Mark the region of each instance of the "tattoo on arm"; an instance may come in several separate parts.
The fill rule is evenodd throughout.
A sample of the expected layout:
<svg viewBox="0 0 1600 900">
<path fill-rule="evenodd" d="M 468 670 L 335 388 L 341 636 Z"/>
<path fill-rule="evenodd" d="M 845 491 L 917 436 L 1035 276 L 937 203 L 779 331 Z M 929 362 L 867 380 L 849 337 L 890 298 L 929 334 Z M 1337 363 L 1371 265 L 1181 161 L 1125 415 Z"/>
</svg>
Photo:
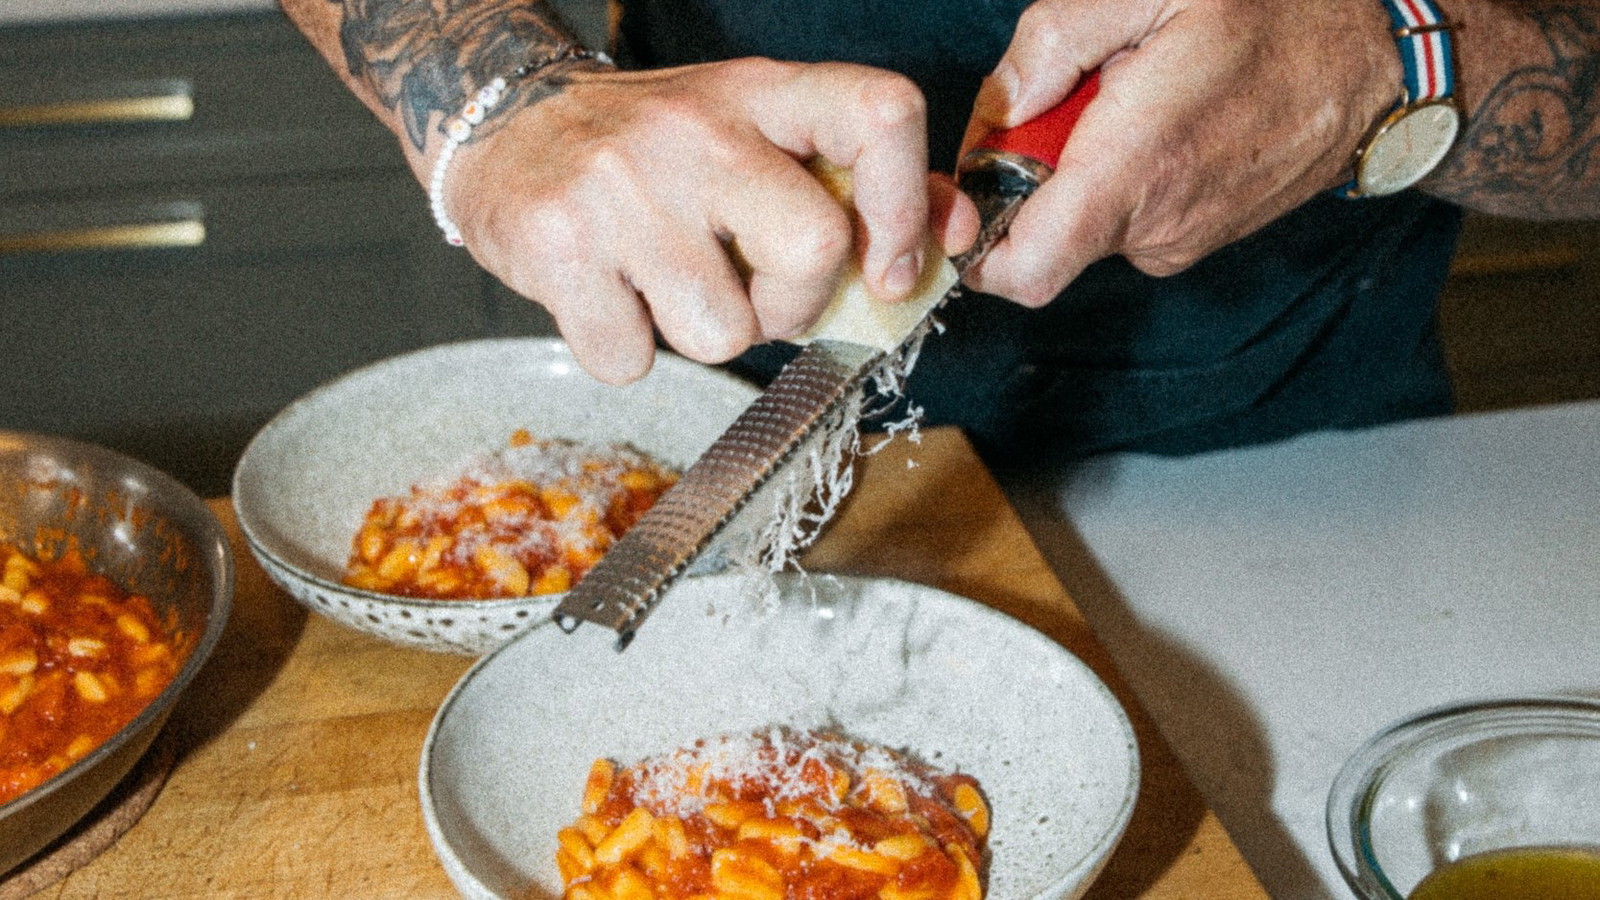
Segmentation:
<svg viewBox="0 0 1600 900">
<path fill-rule="evenodd" d="M 329 0 L 342 6 L 341 43 L 349 73 L 368 82 L 384 105 L 398 111 L 406 137 L 419 152 L 425 147 L 434 113 L 441 114 L 432 131 L 440 130 L 443 120 L 459 111 L 469 96 L 495 77 L 506 75 L 531 58 L 576 41 L 545 0 L 493 0 L 475 3 L 462 0 Z M 489 114 L 492 120 L 560 91 L 568 81 L 558 73 L 529 83 L 510 85 L 504 98 Z M 489 132 L 493 125 L 487 121 L 474 130 L 474 138 Z"/>
<path fill-rule="evenodd" d="M 1600 9 L 1570 5 L 1535 8 L 1528 13 L 1543 35 L 1550 55 L 1547 63 L 1514 70 L 1490 89 L 1469 123 L 1457 147 L 1438 174 L 1442 195 L 1471 207 L 1531 218 L 1556 218 L 1600 210 L 1600 70 Z"/>
</svg>

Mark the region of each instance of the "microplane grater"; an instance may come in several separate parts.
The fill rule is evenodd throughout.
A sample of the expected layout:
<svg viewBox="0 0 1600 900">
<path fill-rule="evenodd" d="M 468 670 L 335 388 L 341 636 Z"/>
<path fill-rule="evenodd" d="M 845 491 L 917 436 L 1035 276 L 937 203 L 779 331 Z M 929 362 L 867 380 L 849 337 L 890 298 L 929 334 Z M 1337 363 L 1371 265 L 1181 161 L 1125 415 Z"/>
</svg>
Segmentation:
<svg viewBox="0 0 1600 900">
<path fill-rule="evenodd" d="M 781 469 L 824 420 L 853 394 L 887 355 L 876 348 L 822 339 L 806 346 L 731 425 L 565 595 L 551 616 L 569 634 L 586 620 L 615 630 L 618 650 L 625 648 L 671 582 L 704 550 L 757 489 Z M 963 159 L 959 184 L 978 207 L 981 226 L 975 246 L 951 261 L 962 276 L 1003 239 L 1022 202 L 1049 176 L 1068 133 L 1099 86 L 1095 71 L 1060 106 L 1027 124 L 993 136 Z M 963 290 L 959 282 L 931 309 L 930 314 Z"/>
</svg>

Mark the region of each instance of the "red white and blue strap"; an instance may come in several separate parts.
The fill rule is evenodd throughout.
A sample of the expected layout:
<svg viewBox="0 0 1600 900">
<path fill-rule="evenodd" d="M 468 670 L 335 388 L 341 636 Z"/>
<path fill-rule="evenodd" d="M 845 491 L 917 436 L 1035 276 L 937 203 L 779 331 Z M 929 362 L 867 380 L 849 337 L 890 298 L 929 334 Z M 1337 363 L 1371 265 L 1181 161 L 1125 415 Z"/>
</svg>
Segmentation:
<svg viewBox="0 0 1600 900">
<path fill-rule="evenodd" d="M 1414 102 L 1451 97 L 1454 91 L 1451 36 L 1448 23 L 1432 0 L 1382 0 L 1391 19 L 1404 68 L 1404 83 L 1408 95 L 1401 102 Z"/>
</svg>

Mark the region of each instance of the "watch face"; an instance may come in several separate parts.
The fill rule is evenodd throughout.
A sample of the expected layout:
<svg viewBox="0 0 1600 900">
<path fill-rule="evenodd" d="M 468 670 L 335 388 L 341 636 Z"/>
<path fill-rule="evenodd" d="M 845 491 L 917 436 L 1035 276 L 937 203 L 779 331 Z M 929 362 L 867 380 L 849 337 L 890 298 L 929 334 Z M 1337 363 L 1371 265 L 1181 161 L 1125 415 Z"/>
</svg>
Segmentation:
<svg viewBox="0 0 1600 900">
<path fill-rule="evenodd" d="M 1399 110 L 1384 123 L 1368 144 L 1359 161 L 1357 176 L 1360 192 L 1369 195 L 1386 195 L 1410 187 L 1434 169 L 1449 151 L 1460 127 L 1460 115 L 1454 104 L 1447 101 L 1436 101 Z"/>
</svg>

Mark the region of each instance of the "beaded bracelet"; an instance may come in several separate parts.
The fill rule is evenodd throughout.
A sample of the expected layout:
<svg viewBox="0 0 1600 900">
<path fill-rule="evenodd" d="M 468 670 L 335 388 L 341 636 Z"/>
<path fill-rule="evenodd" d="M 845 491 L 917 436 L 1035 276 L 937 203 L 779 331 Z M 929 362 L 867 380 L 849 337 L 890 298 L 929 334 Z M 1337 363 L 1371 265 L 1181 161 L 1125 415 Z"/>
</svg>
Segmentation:
<svg viewBox="0 0 1600 900">
<path fill-rule="evenodd" d="M 458 227 L 444 208 L 443 189 L 446 171 L 458 148 L 470 138 L 473 130 L 503 98 L 511 81 L 527 79 L 548 68 L 571 61 L 594 60 L 609 66 L 614 64 L 606 54 L 565 43 L 557 48 L 520 66 L 511 73 L 510 78 L 497 77 L 478 91 L 475 97 L 466 103 L 455 118 L 446 125 L 444 142 L 434 164 L 428 187 L 430 207 L 435 221 L 448 243 L 454 246 L 462 246 L 464 241 Z"/>
</svg>

